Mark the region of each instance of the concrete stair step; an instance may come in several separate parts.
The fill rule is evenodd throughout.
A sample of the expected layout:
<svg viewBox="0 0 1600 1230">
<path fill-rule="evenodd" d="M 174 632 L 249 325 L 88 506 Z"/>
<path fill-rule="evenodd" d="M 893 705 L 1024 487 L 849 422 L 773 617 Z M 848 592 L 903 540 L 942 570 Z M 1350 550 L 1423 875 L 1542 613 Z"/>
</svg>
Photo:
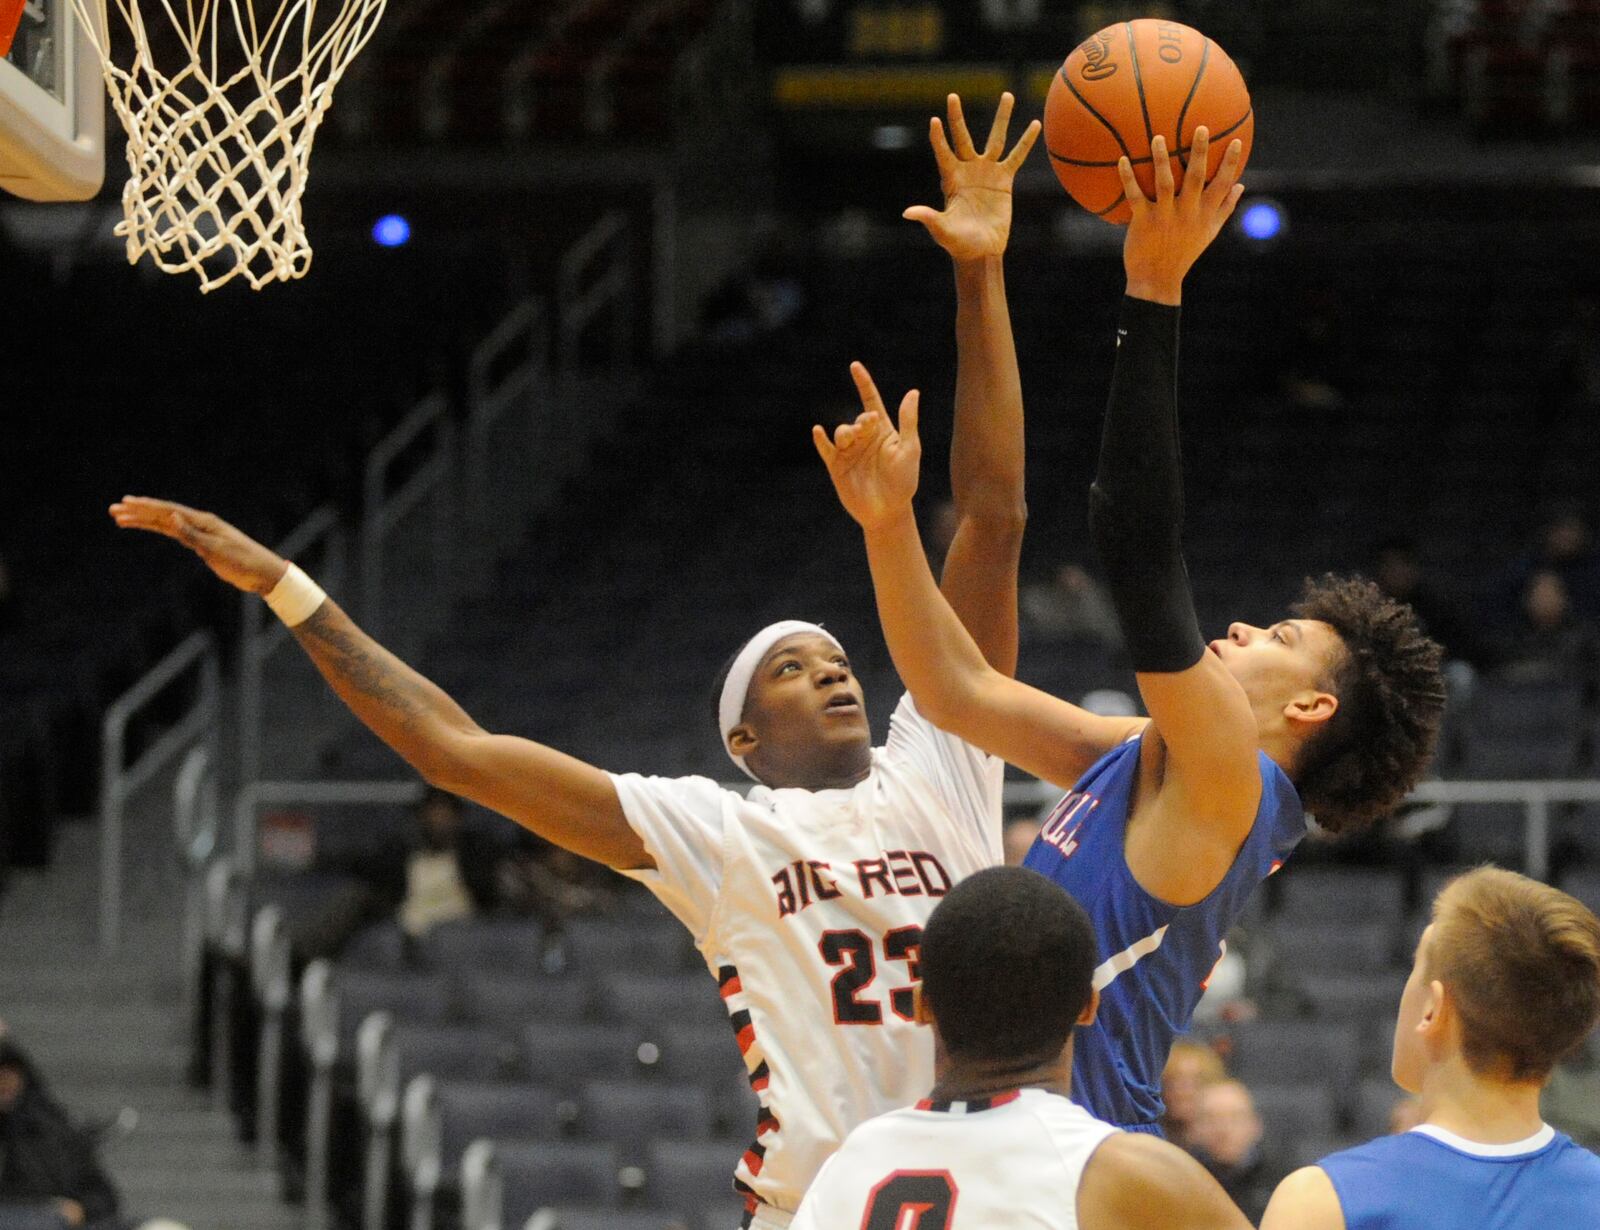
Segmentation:
<svg viewBox="0 0 1600 1230">
<path fill-rule="evenodd" d="M 151 1204 L 151 1199 L 170 1195 L 231 1201 L 256 1198 L 275 1203 L 279 1198 L 280 1180 L 276 1174 L 255 1169 L 218 1168 L 199 1165 L 185 1166 L 169 1164 L 138 1168 L 120 1166 L 112 1168 L 118 1186 L 128 1203 Z"/>
<path fill-rule="evenodd" d="M 267 1204 L 228 1204 L 176 1195 L 171 1198 L 124 1202 L 124 1214 L 129 1221 L 136 1222 L 145 1218 L 169 1218 L 192 1230 L 302 1230 L 305 1215 L 299 1210 L 279 1203 Z"/>
<path fill-rule="evenodd" d="M 129 1135 L 116 1137 L 108 1143 L 108 1148 L 120 1148 L 125 1145 L 137 1146 L 146 1139 L 165 1142 L 224 1140 L 237 1141 L 237 1134 L 233 1118 L 224 1112 L 212 1108 L 199 1098 L 195 1098 L 196 1106 L 177 1108 L 160 1108 L 132 1101 L 124 1103 L 135 1111 L 137 1119 Z"/>
<path fill-rule="evenodd" d="M 60 1078 L 51 1080 L 52 1093 L 77 1116 L 99 1118 L 114 1115 L 124 1107 L 133 1107 L 141 1116 L 191 1113 L 198 1114 L 213 1114 L 207 1092 L 194 1089 L 175 1077 L 153 1082 L 123 1079 L 92 1082 L 65 1072 Z"/>
<path fill-rule="evenodd" d="M 43 1000 L 18 1002 L 7 1005 L 5 1015 L 8 1026 L 20 1037 L 55 1036 L 80 1036 L 88 1029 L 111 1036 L 131 1038 L 171 1039 L 183 1028 L 171 1001 L 156 1002 L 153 998 L 147 1002 L 137 1000 L 86 1008 L 85 1004 Z"/>
<path fill-rule="evenodd" d="M 164 1170 L 177 1171 L 190 1166 L 223 1171 L 255 1168 L 254 1153 L 233 1136 L 231 1130 L 214 1129 L 210 1134 L 178 1135 L 157 1134 L 142 1126 L 132 1134 L 106 1143 L 101 1150 L 107 1164 L 119 1177 L 128 1172 Z"/>
</svg>

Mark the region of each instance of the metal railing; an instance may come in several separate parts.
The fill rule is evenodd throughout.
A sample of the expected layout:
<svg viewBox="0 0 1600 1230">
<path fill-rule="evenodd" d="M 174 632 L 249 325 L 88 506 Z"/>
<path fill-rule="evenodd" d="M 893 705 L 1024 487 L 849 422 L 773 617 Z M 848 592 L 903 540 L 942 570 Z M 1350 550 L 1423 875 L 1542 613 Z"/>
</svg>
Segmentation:
<svg viewBox="0 0 1600 1230">
<path fill-rule="evenodd" d="M 633 288 L 628 217 L 621 209 L 609 210 L 559 258 L 557 303 L 560 307 L 558 344 L 562 380 L 570 380 L 579 367 L 581 342 L 591 322 L 610 309 L 609 366 L 620 370 L 631 362 L 631 303 Z M 603 261 L 603 266 L 591 279 L 587 275 Z"/>
<path fill-rule="evenodd" d="M 384 554 L 395 527 L 428 498 L 433 496 L 433 549 L 429 557 L 434 585 L 450 579 L 453 539 L 454 425 L 449 418 L 447 401 L 442 394 L 434 393 L 422 399 L 368 455 L 364 474 L 361 537 L 362 621 L 367 633 L 380 640 L 383 630 Z M 414 442 L 431 430 L 434 434 L 433 445 L 427 456 L 393 492 L 388 490 L 392 467 Z"/>
<path fill-rule="evenodd" d="M 242 783 L 234 802 L 233 827 L 234 858 L 240 872 L 248 876 L 254 872 L 257 849 L 257 821 L 262 805 L 368 805 L 389 806 L 414 803 L 421 799 L 426 786 L 419 780 L 295 781 L 257 780 Z"/>
<path fill-rule="evenodd" d="M 206 873 L 217 848 L 220 831 L 217 768 L 211 749 L 203 744 L 191 748 L 180 767 L 174 786 L 173 821 L 175 850 L 184 875 L 184 909 L 181 938 L 182 1006 L 184 1021 L 197 1021 L 206 934 Z"/>
<path fill-rule="evenodd" d="M 550 372 L 551 315 L 546 301 L 532 296 L 508 313 L 474 350 L 469 363 L 469 401 L 462 460 L 462 497 L 474 571 L 492 561 L 500 538 L 520 532 L 537 492 L 534 480 L 553 419 L 553 402 L 538 395 L 548 384 Z M 494 482 L 496 458 L 509 462 L 523 481 Z M 495 490 L 514 501 L 514 507 L 495 509 L 490 499 Z"/>
<path fill-rule="evenodd" d="M 277 649 L 290 641 L 292 636 L 280 621 L 270 617 L 266 606 L 255 593 L 241 594 L 237 708 L 238 730 L 238 779 L 243 782 L 253 781 L 260 775 L 262 730 L 264 717 L 263 679 L 265 662 Z M 346 537 L 336 511 L 330 504 L 318 507 L 274 548 L 278 556 L 297 561 L 320 547 L 322 554 L 317 576 L 324 589 L 338 592 L 346 581 Z"/>
<path fill-rule="evenodd" d="M 1409 802 L 1447 806 L 1497 803 L 1521 805 L 1524 809 L 1523 852 L 1525 874 L 1537 880 L 1547 880 L 1550 869 L 1550 811 L 1551 805 L 1600 802 L 1600 780 L 1557 780 L 1448 781 L 1438 780 L 1422 782 L 1408 797 Z M 1052 806 L 1066 792 L 1051 784 L 1034 780 L 1005 783 L 1004 801 L 1008 807 Z"/>
<path fill-rule="evenodd" d="M 189 636 L 108 707 L 102 720 L 100 813 L 101 863 L 99 941 L 102 952 L 113 953 L 120 942 L 123 881 L 124 812 L 129 799 L 179 756 L 198 743 L 205 743 L 215 759 L 220 732 L 221 688 L 218 655 L 212 633 L 202 630 Z M 199 674 L 196 698 L 185 714 L 130 765 L 124 765 L 128 724 L 175 681 L 192 670 Z"/>
</svg>

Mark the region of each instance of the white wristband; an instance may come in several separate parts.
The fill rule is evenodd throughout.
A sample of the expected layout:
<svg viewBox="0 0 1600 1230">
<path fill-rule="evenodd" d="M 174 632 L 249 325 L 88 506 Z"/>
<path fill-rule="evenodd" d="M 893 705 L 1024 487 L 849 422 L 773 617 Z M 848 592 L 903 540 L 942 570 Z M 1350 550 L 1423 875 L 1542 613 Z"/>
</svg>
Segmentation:
<svg viewBox="0 0 1600 1230">
<path fill-rule="evenodd" d="M 264 596 L 267 605 L 287 627 L 293 628 L 307 619 L 326 601 L 327 595 L 303 570 L 291 562 L 284 575 L 271 591 Z"/>
</svg>

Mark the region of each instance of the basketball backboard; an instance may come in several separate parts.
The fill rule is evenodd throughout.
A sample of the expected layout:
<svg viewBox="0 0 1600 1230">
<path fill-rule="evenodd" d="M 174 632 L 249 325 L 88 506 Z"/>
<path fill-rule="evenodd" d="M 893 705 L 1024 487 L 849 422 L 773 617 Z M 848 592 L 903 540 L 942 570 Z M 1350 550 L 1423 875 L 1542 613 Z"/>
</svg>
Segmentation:
<svg viewBox="0 0 1600 1230">
<path fill-rule="evenodd" d="M 104 177 L 104 87 L 97 55 L 74 15 L 71 0 L 27 0 L 10 54 L 0 60 L 0 189 L 32 200 L 82 200 L 95 195 Z"/>
</svg>

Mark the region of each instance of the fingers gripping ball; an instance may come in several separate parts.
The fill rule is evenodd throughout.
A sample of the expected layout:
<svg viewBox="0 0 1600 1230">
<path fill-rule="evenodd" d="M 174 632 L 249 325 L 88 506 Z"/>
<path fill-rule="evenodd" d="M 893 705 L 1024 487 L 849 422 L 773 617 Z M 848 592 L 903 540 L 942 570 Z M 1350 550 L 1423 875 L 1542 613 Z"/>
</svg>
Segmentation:
<svg viewBox="0 0 1600 1230">
<path fill-rule="evenodd" d="M 1114 223 L 1127 223 L 1130 215 L 1117 170 L 1117 161 L 1126 154 L 1147 197 L 1156 194 L 1150 142 L 1162 134 L 1172 152 L 1174 179 L 1180 183 L 1196 127 L 1206 126 L 1211 134 L 1206 181 L 1215 175 L 1230 142 L 1237 138 L 1244 144 L 1241 171 L 1251 152 L 1254 122 L 1249 94 L 1238 68 L 1217 44 L 1189 26 L 1158 19 L 1141 19 L 1105 27 L 1073 51 L 1055 76 L 1045 106 L 1044 137 L 1054 171 L 1070 195 L 1087 210 Z"/>
</svg>

